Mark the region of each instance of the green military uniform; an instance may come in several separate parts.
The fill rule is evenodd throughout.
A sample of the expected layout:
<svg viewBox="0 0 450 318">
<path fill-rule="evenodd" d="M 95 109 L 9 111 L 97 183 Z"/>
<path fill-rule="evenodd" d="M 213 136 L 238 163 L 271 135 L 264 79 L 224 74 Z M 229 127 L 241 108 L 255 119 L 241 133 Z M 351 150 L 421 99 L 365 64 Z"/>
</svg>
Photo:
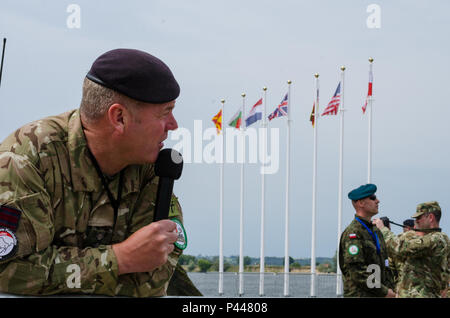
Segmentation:
<svg viewBox="0 0 450 318">
<path fill-rule="evenodd" d="M 383 297 L 387 295 L 389 289 L 393 289 L 393 285 L 392 276 L 388 272 L 387 265 L 388 253 L 381 232 L 372 224 L 360 218 L 358 219 L 365 224 L 367 228 L 377 235 L 379 243 L 379 253 L 377 253 L 377 246 L 372 236 L 364 226 L 357 220 L 355 215 L 355 218 L 341 235 L 339 249 L 339 265 L 343 275 L 344 291 L 344 297 Z M 376 272 L 368 267 L 373 264 L 379 267 L 379 287 L 371 287 L 368 281 L 372 281 L 371 276 Z"/>
<path fill-rule="evenodd" d="M 439 231 L 433 231 L 422 236 L 417 235 L 414 231 L 409 231 L 402 234 L 397 237 L 389 229 L 384 228 L 380 231 L 383 233 L 389 253 L 396 255 L 403 263 L 397 287 L 397 292 L 399 297 L 441 297 L 441 292 L 447 288 L 450 277 L 449 267 L 450 261 L 450 242 L 447 235 Z"/>
<path fill-rule="evenodd" d="M 5 225 L 12 218 L 6 214 L 12 211 L 18 220 L 14 233 L 17 239 L 15 252 L 4 251 L 0 260 L 0 292 L 34 295 L 44 295 L 62 293 L 78 293 L 145 297 L 166 295 L 167 286 L 176 266 L 181 250 L 177 248 L 169 255 L 168 262 L 151 272 L 126 274 L 118 276 L 118 266 L 111 244 L 121 242 L 142 227 L 152 222 L 158 179 L 154 174 L 153 165 L 137 165 L 129 166 L 123 170 L 123 189 L 115 227 L 112 229 L 114 210 L 90 158 L 78 109 L 60 115 L 47 118 L 25 125 L 7 138 L 0 146 L 0 202 L 6 209 L 0 217 L 3 221 L 3 235 L 9 235 Z M 173 195 L 170 216 L 182 220 L 182 212 L 177 200 Z M 118 174 L 111 178 L 108 186 L 117 201 L 119 179 Z"/>
</svg>

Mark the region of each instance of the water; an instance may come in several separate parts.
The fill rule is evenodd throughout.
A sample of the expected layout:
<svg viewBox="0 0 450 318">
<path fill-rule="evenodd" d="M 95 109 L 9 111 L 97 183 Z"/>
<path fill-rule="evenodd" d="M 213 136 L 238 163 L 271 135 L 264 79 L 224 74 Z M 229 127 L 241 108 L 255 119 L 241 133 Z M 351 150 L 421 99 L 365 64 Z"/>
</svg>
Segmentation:
<svg viewBox="0 0 450 318">
<path fill-rule="evenodd" d="M 213 272 L 201 273 L 193 272 L 189 272 L 188 275 L 192 281 L 205 297 L 219 297 L 218 287 L 219 281 L 219 272 Z M 289 273 L 289 297 L 298 297 L 303 298 L 310 297 L 311 273 Z M 284 297 L 284 273 L 264 273 L 264 297 Z M 316 297 L 327 298 L 336 298 L 336 274 L 316 274 Z M 225 272 L 223 275 L 223 297 L 239 297 L 239 274 L 234 272 Z M 244 293 L 243 297 L 259 297 L 260 273 L 244 273 Z"/>
</svg>

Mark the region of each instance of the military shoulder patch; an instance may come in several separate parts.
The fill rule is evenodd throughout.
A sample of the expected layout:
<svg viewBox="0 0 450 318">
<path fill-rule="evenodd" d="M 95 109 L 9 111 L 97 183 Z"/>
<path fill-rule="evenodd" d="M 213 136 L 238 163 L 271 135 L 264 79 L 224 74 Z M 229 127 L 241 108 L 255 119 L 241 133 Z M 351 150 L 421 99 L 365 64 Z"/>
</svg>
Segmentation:
<svg viewBox="0 0 450 318">
<path fill-rule="evenodd" d="M 14 255 L 17 249 L 17 239 L 14 233 L 14 232 L 7 228 L 1 227 L 0 228 L 0 260 L 4 260 L 9 258 Z"/>
<path fill-rule="evenodd" d="M 348 249 L 349 254 L 352 255 L 357 255 L 359 253 L 359 249 L 358 246 L 355 245 L 351 245 Z"/>
<path fill-rule="evenodd" d="M 174 245 L 180 249 L 184 250 L 187 246 L 187 237 L 186 232 L 181 222 L 176 218 L 172 218 L 171 221 L 175 222 L 177 227 L 176 229 L 178 236 L 178 237 Z"/>
<path fill-rule="evenodd" d="M 19 222 L 20 217 L 22 212 L 19 210 L 5 205 L 1 205 L 0 208 L 0 227 L 6 228 L 12 230 L 10 231 L 16 232 Z"/>
<path fill-rule="evenodd" d="M 352 239 L 356 239 L 357 238 L 356 234 L 352 233 L 353 234 L 349 234 L 349 238 Z"/>
</svg>

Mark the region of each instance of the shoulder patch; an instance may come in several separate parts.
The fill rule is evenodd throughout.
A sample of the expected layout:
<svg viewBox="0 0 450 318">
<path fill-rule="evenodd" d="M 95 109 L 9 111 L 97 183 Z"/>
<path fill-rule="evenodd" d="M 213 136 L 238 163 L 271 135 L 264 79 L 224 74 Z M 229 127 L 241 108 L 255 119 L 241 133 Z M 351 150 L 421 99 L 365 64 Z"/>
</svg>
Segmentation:
<svg viewBox="0 0 450 318">
<path fill-rule="evenodd" d="M 13 256 L 16 252 L 17 248 L 17 239 L 13 231 L 9 230 L 8 228 L 0 227 L 0 260 L 4 260 L 9 258 Z"/>
<path fill-rule="evenodd" d="M 14 232 L 16 232 L 21 214 L 22 212 L 19 210 L 5 205 L 1 205 L 0 208 L 0 228 L 6 228 Z"/>
<path fill-rule="evenodd" d="M 349 246 L 348 251 L 350 255 L 357 255 L 359 253 L 359 249 L 358 246 L 354 245 L 350 245 L 352 246 Z"/>
<path fill-rule="evenodd" d="M 187 237 L 186 232 L 183 225 L 182 224 L 177 218 L 172 218 L 171 221 L 175 222 L 177 226 L 176 231 L 178 235 L 178 237 L 174 245 L 180 249 L 184 250 L 187 246 Z"/>
<path fill-rule="evenodd" d="M 349 234 L 349 238 L 352 239 L 356 239 L 357 237 L 358 236 L 354 233 L 350 233 L 352 234 Z"/>
</svg>

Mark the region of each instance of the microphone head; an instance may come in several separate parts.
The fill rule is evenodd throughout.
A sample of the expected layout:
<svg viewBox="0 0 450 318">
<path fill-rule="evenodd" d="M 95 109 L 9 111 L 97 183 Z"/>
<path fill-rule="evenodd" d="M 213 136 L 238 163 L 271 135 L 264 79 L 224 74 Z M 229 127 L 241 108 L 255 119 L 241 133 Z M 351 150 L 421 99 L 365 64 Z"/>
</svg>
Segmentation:
<svg viewBox="0 0 450 318">
<path fill-rule="evenodd" d="M 165 149 L 161 150 L 156 161 L 155 166 L 155 172 L 156 176 L 161 177 L 165 177 L 170 178 L 176 180 L 180 178 L 182 172 L 183 166 L 183 159 L 181 153 L 175 150 L 170 148 Z"/>
</svg>

